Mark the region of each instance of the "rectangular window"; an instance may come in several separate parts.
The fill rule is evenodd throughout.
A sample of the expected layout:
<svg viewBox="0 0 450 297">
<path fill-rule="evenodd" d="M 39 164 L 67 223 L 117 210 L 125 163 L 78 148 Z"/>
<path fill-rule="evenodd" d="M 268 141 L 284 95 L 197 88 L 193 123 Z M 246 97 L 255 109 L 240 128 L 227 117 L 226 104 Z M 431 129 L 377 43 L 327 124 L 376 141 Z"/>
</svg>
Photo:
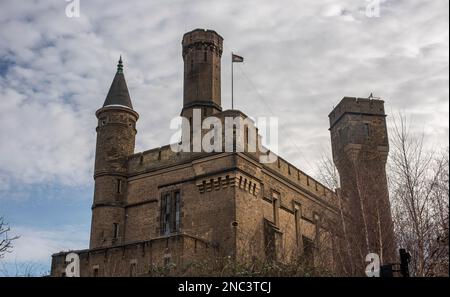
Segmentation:
<svg viewBox="0 0 450 297">
<path fill-rule="evenodd" d="M 302 236 L 303 246 L 303 254 L 305 261 L 306 266 L 307 266 L 311 267 L 314 263 L 314 242 L 310 239 L 304 236 Z"/>
<path fill-rule="evenodd" d="M 161 235 L 170 235 L 168 234 L 179 232 L 180 228 L 180 216 L 181 200 L 179 191 L 172 191 L 174 192 L 164 193 L 161 198 L 161 220 L 160 218 L 161 224 Z"/>
</svg>

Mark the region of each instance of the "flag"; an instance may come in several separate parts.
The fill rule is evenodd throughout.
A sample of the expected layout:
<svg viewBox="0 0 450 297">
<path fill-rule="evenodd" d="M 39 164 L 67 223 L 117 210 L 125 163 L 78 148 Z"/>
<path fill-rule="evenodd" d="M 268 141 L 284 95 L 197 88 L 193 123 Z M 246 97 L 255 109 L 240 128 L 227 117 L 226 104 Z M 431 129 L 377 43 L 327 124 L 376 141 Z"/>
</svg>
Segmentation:
<svg viewBox="0 0 450 297">
<path fill-rule="evenodd" d="M 244 62 L 244 58 L 240 56 L 233 53 L 232 54 L 232 62 Z"/>
</svg>

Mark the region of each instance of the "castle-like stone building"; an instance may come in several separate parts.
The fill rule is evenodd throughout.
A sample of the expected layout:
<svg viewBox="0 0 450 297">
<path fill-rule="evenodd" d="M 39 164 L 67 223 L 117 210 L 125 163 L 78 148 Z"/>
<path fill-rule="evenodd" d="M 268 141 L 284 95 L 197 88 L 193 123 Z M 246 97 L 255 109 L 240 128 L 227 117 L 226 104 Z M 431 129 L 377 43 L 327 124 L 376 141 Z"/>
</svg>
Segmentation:
<svg viewBox="0 0 450 297">
<path fill-rule="evenodd" d="M 337 274 L 356 275 L 364 272 L 366 253 L 377 252 L 384 263 L 394 262 L 394 242 L 385 170 L 388 142 L 383 100 L 345 97 L 329 115 L 333 154 L 341 179 L 341 189 L 330 189 L 280 157 L 271 163 L 260 163 L 261 151 L 203 152 L 175 152 L 169 145 L 135 153 L 136 123 L 140 115 L 133 108 L 120 59 L 115 76 L 103 106 L 95 113 L 98 119 L 94 178 L 95 184 L 89 249 L 74 251 L 79 257 L 80 276 L 131 276 L 148 275 L 153 269 L 173 263 L 178 268 L 197 261 L 231 259 L 239 262 L 258 261 L 292 262 L 301 259 L 311 265 L 326 265 Z M 183 35 L 182 54 L 184 62 L 184 93 L 181 113 L 191 124 L 196 109 L 203 118 L 214 116 L 222 120 L 228 117 L 244 119 L 248 116 L 237 110 L 221 110 L 221 62 L 223 38 L 213 30 L 196 29 Z M 66 256 L 69 252 L 53 254 L 51 276 L 62 276 L 66 274 Z"/>
</svg>

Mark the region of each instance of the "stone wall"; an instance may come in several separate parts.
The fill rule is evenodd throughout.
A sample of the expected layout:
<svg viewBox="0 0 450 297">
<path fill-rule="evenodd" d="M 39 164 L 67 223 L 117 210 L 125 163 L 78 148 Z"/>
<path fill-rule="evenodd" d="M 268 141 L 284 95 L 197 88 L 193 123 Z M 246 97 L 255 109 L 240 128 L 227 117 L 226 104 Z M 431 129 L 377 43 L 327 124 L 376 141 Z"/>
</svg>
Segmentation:
<svg viewBox="0 0 450 297">
<path fill-rule="evenodd" d="M 103 248 L 62 252 L 52 256 L 51 276 L 56 277 L 65 276 L 66 265 L 65 260 L 67 254 L 73 252 L 79 255 L 80 261 L 80 277 L 111 276 L 152 276 L 165 267 L 172 267 L 172 273 L 181 273 L 188 268 L 190 263 L 198 261 L 198 262 L 217 257 L 216 253 L 216 249 L 203 240 L 190 236 L 182 234 L 172 236 L 157 238 L 151 240 L 135 242 L 124 245 L 112 246 L 107 248 Z"/>
</svg>

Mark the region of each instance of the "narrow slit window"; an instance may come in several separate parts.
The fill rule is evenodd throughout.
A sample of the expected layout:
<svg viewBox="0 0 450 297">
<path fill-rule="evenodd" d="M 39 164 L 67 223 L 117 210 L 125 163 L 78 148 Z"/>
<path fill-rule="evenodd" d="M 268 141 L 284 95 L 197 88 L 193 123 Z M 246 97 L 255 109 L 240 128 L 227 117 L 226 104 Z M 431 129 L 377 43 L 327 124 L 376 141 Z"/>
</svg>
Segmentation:
<svg viewBox="0 0 450 297">
<path fill-rule="evenodd" d="M 296 243 L 298 248 L 300 245 L 300 235 L 301 237 L 300 222 L 301 214 L 300 209 L 300 205 L 296 204 L 295 203 L 294 207 L 295 229 L 296 235 Z"/>
<path fill-rule="evenodd" d="M 247 125 L 245 128 L 245 144 L 249 145 L 248 144 L 249 140 L 249 128 Z"/>
<path fill-rule="evenodd" d="M 116 239 L 119 237 L 119 227 L 118 223 L 113 223 L 113 238 Z"/>
<path fill-rule="evenodd" d="M 315 244 L 317 247 L 320 246 L 320 235 L 321 237 L 320 228 L 321 228 L 320 223 L 320 216 L 318 214 L 314 214 L 314 218 L 315 228 Z"/>
<path fill-rule="evenodd" d="M 366 138 L 369 138 L 370 136 L 370 127 L 369 123 L 365 123 L 364 126 L 364 133 Z"/>
<path fill-rule="evenodd" d="M 122 191 L 122 181 L 121 179 L 117 179 L 117 193 L 119 193 L 119 195 Z"/>
<path fill-rule="evenodd" d="M 272 196 L 273 215 L 273 222 L 277 227 L 279 224 L 279 210 L 280 204 L 279 197 L 277 193 L 273 193 Z"/>
</svg>

